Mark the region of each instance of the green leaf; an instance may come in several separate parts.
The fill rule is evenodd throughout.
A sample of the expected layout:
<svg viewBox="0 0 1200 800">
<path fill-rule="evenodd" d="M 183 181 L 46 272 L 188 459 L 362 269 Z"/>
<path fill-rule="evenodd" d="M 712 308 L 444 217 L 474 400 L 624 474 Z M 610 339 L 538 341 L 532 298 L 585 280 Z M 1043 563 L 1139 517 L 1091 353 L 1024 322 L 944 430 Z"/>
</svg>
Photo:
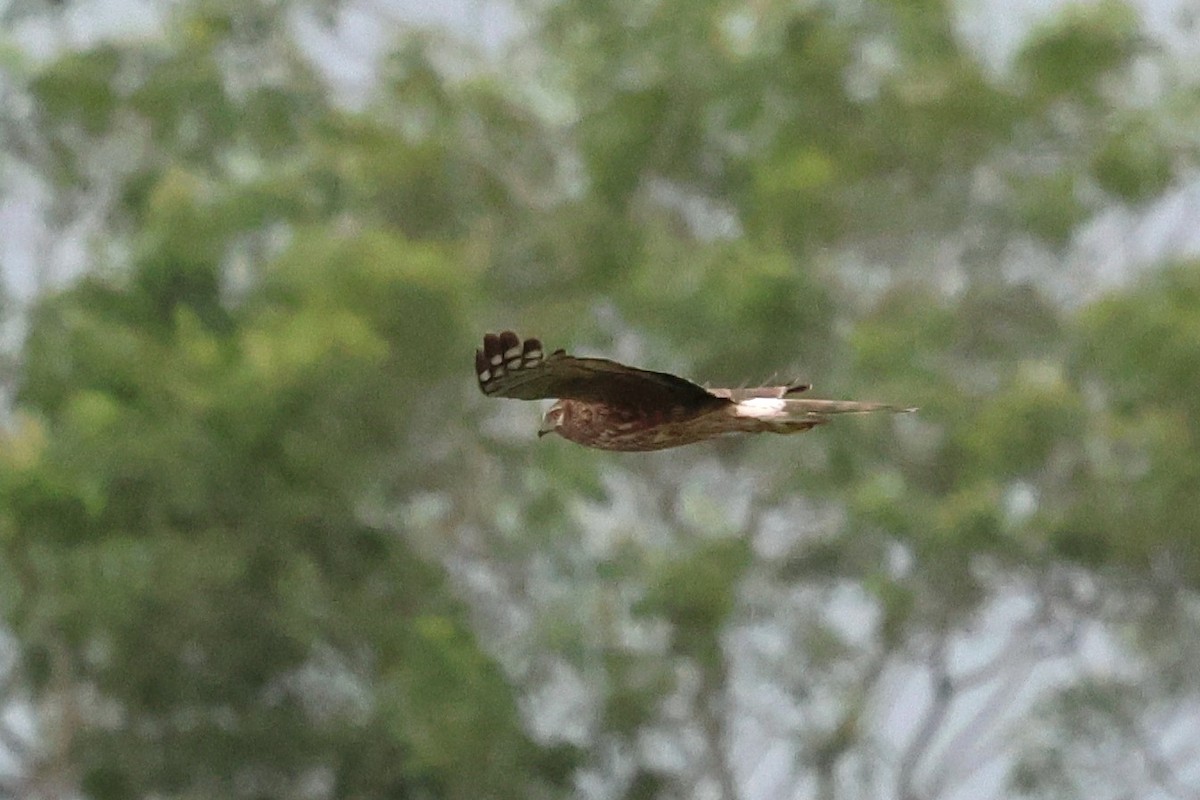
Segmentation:
<svg viewBox="0 0 1200 800">
<path fill-rule="evenodd" d="M 41 109 L 55 122 L 79 124 L 88 134 L 98 135 L 107 130 L 119 100 L 113 85 L 114 78 L 121 63 L 121 55 L 114 46 L 102 46 L 93 50 L 68 54 L 53 62 L 34 79 L 31 86 Z"/>
</svg>

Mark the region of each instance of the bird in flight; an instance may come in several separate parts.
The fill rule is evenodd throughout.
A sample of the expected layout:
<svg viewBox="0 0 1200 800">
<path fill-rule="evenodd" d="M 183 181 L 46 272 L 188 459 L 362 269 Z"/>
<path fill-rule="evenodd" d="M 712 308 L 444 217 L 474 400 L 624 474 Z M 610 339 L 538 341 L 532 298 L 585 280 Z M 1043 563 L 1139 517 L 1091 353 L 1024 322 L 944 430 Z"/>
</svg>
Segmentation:
<svg viewBox="0 0 1200 800">
<path fill-rule="evenodd" d="M 878 403 L 800 398 L 808 384 L 729 389 L 704 387 L 674 375 L 631 367 L 607 359 L 574 357 L 560 349 L 546 355 L 538 338 L 521 340 L 513 331 L 485 335 L 482 348 L 476 350 L 476 372 L 481 391 L 488 396 L 529 400 L 551 398 L 558 399 L 545 413 L 538 435 L 554 433 L 583 446 L 616 451 L 646 451 L 661 450 L 711 439 L 725 434 L 769 432 L 784 434 L 803 432 L 829 421 L 832 415 L 878 411 L 909 412 L 917 410 Z"/>
</svg>

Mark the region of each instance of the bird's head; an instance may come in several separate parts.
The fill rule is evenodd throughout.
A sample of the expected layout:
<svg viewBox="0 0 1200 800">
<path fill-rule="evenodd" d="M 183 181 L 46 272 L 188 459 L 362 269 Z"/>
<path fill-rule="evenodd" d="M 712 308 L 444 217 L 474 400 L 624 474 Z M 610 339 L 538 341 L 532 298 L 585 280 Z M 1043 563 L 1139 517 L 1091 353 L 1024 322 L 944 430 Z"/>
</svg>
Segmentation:
<svg viewBox="0 0 1200 800">
<path fill-rule="evenodd" d="M 547 434 L 553 433 L 557 433 L 559 428 L 563 423 L 565 412 L 565 407 L 561 399 L 548 409 L 544 415 L 538 431 L 539 438 Z"/>
</svg>

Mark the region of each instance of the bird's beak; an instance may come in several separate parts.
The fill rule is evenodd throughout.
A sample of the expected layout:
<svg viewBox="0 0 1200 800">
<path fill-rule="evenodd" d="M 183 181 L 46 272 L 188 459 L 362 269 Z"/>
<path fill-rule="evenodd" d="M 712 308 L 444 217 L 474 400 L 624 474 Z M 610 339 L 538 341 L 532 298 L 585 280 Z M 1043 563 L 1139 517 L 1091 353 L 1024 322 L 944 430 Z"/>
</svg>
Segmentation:
<svg viewBox="0 0 1200 800">
<path fill-rule="evenodd" d="M 542 418 L 538 432 L 538 437 L 540 438 L 548 434 L 555 432 L 557 427 L 557 421 L 550 418 L 552 416 L 548 414 Z"/>
</svg>

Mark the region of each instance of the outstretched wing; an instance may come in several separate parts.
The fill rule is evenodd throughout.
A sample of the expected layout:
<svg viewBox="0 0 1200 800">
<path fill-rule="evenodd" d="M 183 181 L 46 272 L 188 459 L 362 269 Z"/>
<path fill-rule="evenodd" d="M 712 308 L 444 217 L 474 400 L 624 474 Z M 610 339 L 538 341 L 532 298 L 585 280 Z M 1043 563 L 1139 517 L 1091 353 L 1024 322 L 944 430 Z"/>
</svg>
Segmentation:
<svg viewBox="0 0 1200 800">
<path fill-rule="evenodd" d="M 811 387 L 806 383 L 797 382 L 786 385 L 742 388 L 711 388 L 707 390 L 715 396 L 729 399 L 735 402 L 755 398 L 785 399 L 806 391 Z"/>
<path fill-rule="evenodd" d="M 521 340 L 513 331 L 497 334 L 486 334 L 482 348 L 476 351 L 476 369 L 481 391 L 490 396 L 530 400 L 546 398 L 569 399 L 641 408 L 657 406 L 665 407 L 716 405 L 731 403 L 730 398 L 719 396 L 694 383 L 674 375 L 630 367 L 607 359 L 573 357 L 560 350 L 546 356 L 538 339 Z"/>
</svg>

